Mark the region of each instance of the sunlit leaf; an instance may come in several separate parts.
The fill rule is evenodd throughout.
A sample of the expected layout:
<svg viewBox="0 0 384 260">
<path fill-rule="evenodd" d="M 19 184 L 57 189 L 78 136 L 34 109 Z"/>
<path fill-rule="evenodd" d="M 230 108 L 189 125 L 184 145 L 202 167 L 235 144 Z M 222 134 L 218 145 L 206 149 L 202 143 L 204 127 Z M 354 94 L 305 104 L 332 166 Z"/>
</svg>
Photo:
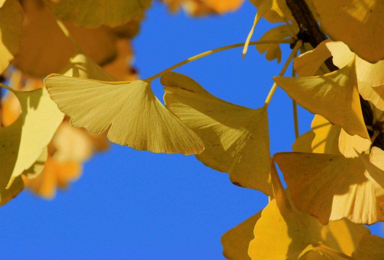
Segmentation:
<svg viewBox="0 0 384 260">
<path fill-rule="evenodd" d="M 381 18 L 384 11 L 384 2 L 376 0 L 341 0 L 337 1 L 329 0 L 311 0 L 314 6 L 317 15 L 320 21 L 321 29 L 333 39 L 345 42 L 349 46 L 351 50 L 364 59 L 373 63 L 378 61 L 384 59 L 384 50 L 382 47 L 384 44 L 384 31 L 380 29 L 384 27 L 384 20 Z"/>
<path fill-rule="evenodd" d="M 330 57 L 331 57 L 331 54 L 329 50 L 326 45 L 327 41 L 328 42 L 332 40 L 326 40 L 322 42 L 314 49 L 309 51 L 308 51 L 302 54 L 294 59 L 294 68 L 298 76 L 303 77 L 314 76 L 324 62 Z"/>
<path fill-rule="evenodd" d="M 292 203 L 289 193 L 285 192 L 278 178 L 275 170 L 272 170 L 272 176 L 273 184 L 276 196 L 261 213 L 261 218 L 258 220 L 254 229 L 254 237 L 249 246 L 248 254 L 255 260 L 263 259 L 286 259 L 290 260 L 303 259 L 325 259 L 320 257 L 326 255 L 332 257 L 329 259 L 346 259 L 338 257 L 342 256 L 347 257 L 351 255 L 364 235 L 369 234 L 369 230 L 363 226 L 354 224 L 347 220 L 343 220 L 331 222 L 327 226 L 323 226 L 313 217 L 305 213 L 298 210 Z"/>
<path fill-rule="evenodd" d="M 223 254 L 227 259 L 240 260 L 249 260 L 251 259 L 248 254 L 248 249 L 250 241 L 254 238 L 253 231 L 255 225 L 258 220 L 261 216 L 261 210 L 260 212 L 251 217 L 225 233 L 221 238 L 221 242 L 223 246 Z"/>
<path fill-rule="evenodd" d="M 347 158 L 338 155 L 299 153 L 278 153 L 273 156 L 283 173 L 287 184 L 291 191 L 294 202 L 298 209 L 302 210 L 318 218 L 322 224 L 328 223 L 328 220 L 338 220 L 343 218 L 347 218 L 356 223 L 370 224 L 384 220 L 384 216 L 380 211 L 374 184 L 364 176 L 365 169 L 364 165 L 359 158 Z"/>
<path fill-rule="evenodd" d="M 63 118 L 63 114 L 58 110 L 56 104 L 50 99 L 46 89 L 38 89 L 38 90 L 22 92 L 20 91 L 13 91 L 19 100 L 22 110 L 22 115 L 10 126 L 0 128 L 0 165 L 2 165 L 0 179 L 0 190 L 4 189 L 7 185 L 11 178 L 19 176 L 25 170 L 31 167 L 39 157 L 50 141 L 53 135 Z"/>
<path fill-rule="evenodd" d="M 342 130 L 341 128 L 338 142 L 338 146 L 341 153 L 346 157 L 352 158 L 358 156 L 358 153 L 368 153 L 372 143 L 371 143 L 370 139 L 366 139 L 361 137 L 357 135 L 352 136 L 345 132 L 343 128 Z"/>
<path fill-rule="evenodd" d="M 74 0 L 61 0 L 54 8 L 54 13 L 61 18 L 65 20 L 73 19 L 74 23 L 82 27 L 96 28 L 102 25 L 106 25 L 113 27 L 124 24 L 132 20 L 136 16 L 141 15 L 150 4 L 151 0 L 133 0 L 129 1 L 123 0 L 84 0 L 80 1 Z"/>
<path fill-rule="evenodd" d="M 86 55 L 82 53 L 77 53 L 71 57 L 68 62 L 61 71 L 63 75 L 71 77 L 77 77 L 87 79 L 93 79 L 107 81 L 113 81 L 114 79 L 109 74 L 104 71 L 91 59 Z"/>
<path fill-rule="evenodd" d="M 32 179 L 39 175 L 43 170 L 45 166 L 45 162 L 47 161 L 48 155 L 48 149 L 49 148 L 45 147 L 40 155 L 34 163 L 28 169 L 24 170 L 23 175 L 25 175 L 28 179 Z"/>
<path fill-rule="evenodd" d="M 23 21 L 24 16 L 23 11 L 20 5 L 18 0 L 8 0 L 0 4 L 0 58 L 0 76 L 5 70 L 9 64 L 16 54 L 18 50 L 20 45 Z"/>
<path fill-rule="evenodd" d="M 353 62 L 341 69 L 322 76 L 306 77 L 292 78 L 278 77 L 274 77 L 275 82 L 287 92 L 289 96 L 298 102 L 302 106 L 311 112 L 321 115 L 334 124 L 340 125 L 345 131 L 351 135 L 360 135 L 361 137 L 369 139 L 361 110 L 359 96 L 357 89 L 357 83 L 354 62 Z"/>
<path fill-rule="evenodd" d="M 102 133 L 108 130 L 108 139 L 115 143 L 128 146 L 138 150 L 146 150 L 154 152 L 193 154 L 202 152 L 204 146 L 200 138 L 163 106 L 153 93 L 148 82 L 141 80 L 129 82 L 107 82 L 74 78 L 58 75 L 51 75 L 45 79 L 45 83 L 52 98 L 63 112 L 71 117 L 71 124 L 76 127 L 83 127 L 94 133 Z"/>
<path fill-rule="evenodd" d="M 203 139 L 205 146 L 205 152 L 195 156 L 207 166 L 220 171 L 229 173 L 232 182 L 243 187 L 260 190 L 266 194 L 271 194 L 270 171 L 270 158 L 269 145 L 268 122 L 267 112 L 264 108 L 258 109 L 252 109 L 232 104 L 217 98 L 208 92 L 192 79 L 181 74 L 171 72 L 162 76 L 161 81 L 165 88 L 166 93 L 164 97 L 167 107 L 175 114 L 189 127 L 199 136 Z"/>
</svg>

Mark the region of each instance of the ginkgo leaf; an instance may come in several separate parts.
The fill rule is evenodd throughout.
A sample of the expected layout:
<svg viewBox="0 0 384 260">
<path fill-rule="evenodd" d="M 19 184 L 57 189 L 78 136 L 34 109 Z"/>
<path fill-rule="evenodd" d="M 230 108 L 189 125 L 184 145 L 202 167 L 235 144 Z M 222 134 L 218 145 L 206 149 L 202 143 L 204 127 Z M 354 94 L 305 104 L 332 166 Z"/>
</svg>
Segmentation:
<svg viewBox="0 0 384 260">
<path fill-rule="evenodd" d="M 0 34 L 1 38 L 0 45 L 0 76 L 5 70 L 9 64 L 16 54 L 19 48 L 21 40 L 22 28 L 24 16 L 23 11 L 18 0 L 7 0 L 1 4 L 0 9 Z"/>
<path fill-rule="evenodd" d="M 275 170 L 272 170 L 272 177 L 274 189 L 278 192 L 274 200 L 270 201 L 266 208 L 261 212 L 261 217 L 256 223 L 254 230 L 254 239 L 250 242 L 248 253 L 251 258 L 256 260 L 263 259 L 271 260 L 278 259 L 286 259 L 290 260 L 303 259 L 324 259 L 319 256 L 329 254 L 330 259 L 344 259 L 349 257 L 356 248 L 363 236 L 370 233 L 366 227 L 352 223 L 344 219 L 339 221 L 331 222 L 327 225 L 323 226 L 313 217 L 305 213 L 298 210 L 292 203 L 290 193 L 286 193 L 283 188 Z M 337 258 L 341 256 L 345 258 Z"/>
<path fill-rule="evenodd" d="M 371 139 L 366 139 L 361 137 L 357 135 L 352 136 L 345 132 L 345 130 L 341 128 L 339 136 L 338 145 L 340 152 L 346 157 L 350 158 L 357 157 L 359 153 L 369 153 L 369 150 L 372 144 L 370 140 Z"/>
<path fill-rule="evenodd" d="M 362 58 L 370 62 L 374 63 L 380 60 L 384 59 L 384 50 L 382 47 L 384 44 L 384 31 L 380 29 L 384 27 L 384 20 L 381 18 L 384 11 L 384 2 L 376 0 L 341 0 L 337 1 L 329 0 L 311 0 L 315 9 L 315 11 L 320 21 L 321 29 L 333 39 L 342 41 L 348 45 L 350 49 Z"/>
<path fill-rule="evenodd" d="M 298 31 L 298 27 L 295 25 L 289 25 L 292 29 L 289 29 L 288 25 L 280 25 L 266 32 L 259 40 L 260 41 L 283 40 L 288 38 L 292 38 Z M 261 53 L 267 52 L 266 53 L 266 58 L 271 61 L 275 59 L 280 63 L 282 55 L 281 48 L 280 50 L 280 45 L 276 43 L 272 43 L 268 44 L 260 44 L 256 45 L 256 49 Z"/>
<path fill-rule="evenodd" d="M 357 134 L 364 138 L 370 139 L 364 121 L 360 105 L 359 95 L 357 89 L 357 83 L 354 62 L 352 62 L 347 66 L 334 72 L 329 73 L 322 76 L 306 77 L 292 78 L 278 77 L 274 77 L 275 82 L 287 92 L 290 97 L 297 101 L 297 103 L 313 113 L 321 115 L 334 124 L 340 125 L 348 134 L 353 135 Z"/>
<path fill-rule="evenodd" d="M 94 79 L 104 81 L 112 81 L 115 79 L 104 71 L 90 58 L 86 55 L 82 53 L 77 53 L 71 57 L 69 61 L 62 70 L 62 75 L 72 77 L 77 77 L 87 79 Z"/>
<path fill-rule="evenodd" d="M 309 131 L 299 136 L 295 141 L 292 146 L 292 150 L 296 152 L 301 152 L 310 153 L 313 151 L 312 146 L 312 142 L 315 137 L 315 135 L 313 131 Z"/>
<path fill-rule="evenodd" d="M 149 82 L 142 80 L 127 82 L 107 82 L 74 78 L 52 74 L 44 80 L 52 99 L 58 104 L 61 111 L 72 118 L 70 122 L 74 127 L 83 127 L 94 133 L 102 133 L 108 130 L 108 139 L 115 143 L 128 146 L 138 150 L 147 150 L 156 153 L 172 153 L 195 154 L 203 151 L 204 146 L 200 138 L 162 105 L 152 92 Z"/>
<path fill-rule="evenodd" d="M 341 127 L 336 125 L 331 124 L 330 122 L 323 117 L 319 115 L 315 115 L 311 125 L 312 130 L 315 135 L 311 145 L 313 150 L 312 153 L 317 153 L 340 154 L 338 146 L 339 132 L 340 134 Z"/>
<path fill-rule="evenodd" d="M 380 260 L 384 259 L 384 239 L 381 237 L 374 235 L 366 235 L 361 240 L 357 249 L 352 255 L 353 259 L 360 260 Z"/>
<path fill-rule="evenodd" d="M 225 233 L 221 238 L 221 242 L 223 246 L 223 254 L 227 259 L 240 260 L 250 260 L 248 253 L 248 249 L 250 241 L 254 238 L 253 231 L 254 227 L 261 216 L 261 210 L 260 212 L 251 217 Z"/>
<path fill-rule="evenodd" d="M 357 56 L 351 51 L 347 45 L 342 42 L 333 42 L 329 41 L 326 45 L 333 57 L 333 61 L 337 67 L 342 67 L 347 64 L 356 56 L 356 72 L 358 83 L 358 90 L 360 94 L 364 99 L 369 101 L 373 103 L 376 107 L 383 110 L 384 108 L 384 77 L 382 72 L 384 68 L 384 61 L 382 60 L 374 64 L 368 62 L 364 60 Z"/>
<path fill-rule="evenodd" d="M 321 66 L 328 58 L 332 56 L 332 55 L 328 48 L 327 47 L 326 43 L 330 42 L 332 40 L 327 40 L 323 41 L 314 49 L 306 52 L 302 54 L 294 59 L 294 68 L 298 76 L 303 77 L 314 76 Z"/>
<path fill-rule="evenodd" d="M 65 20 L 73 19 L 74 23 L 82 27 L 96 28 L 102 25 L 106 25 L 112 27 L 118 26 L 126 23 L 130 21 L 136 16 L 141 15 L 150 4 L 152 0 L 133 0 L 129 1 L 123 0 L 84 0 L 80 1 L 74 0 L 61 0 L 54 8 L 54 13 L 61 18 Z"/>
<path fill-rule="evenodd" d="M 384 171 L 381 169 L 384 169 L 384 160 L 383 162 L 384 155 L 384 151 L 379 148 L 374 146 L 371 151 L 369 159 L 364 156 L 360 154 L 359 153 L 359 158 L 361 159 L 364 164 L 366 168 L 365 176 L 372 181 L 376 183 L 380 186 L 377 190 L 381 190 L 381 192 L 377 195 L 381 196 L 384 195 Z"/>
<path fill-rule="evenodd" d="M 322 224 L 328 223 L 328 220 L 338 220 L 343 218 L 347 218 L 356 223 L 370 224 L 384 220 L 384 215 L 381 213 L 379 208 L 374 184 L 364 176 L 365 169 L 364 165 L 359 158 L 347 158 L 338 155 L 299 153 L 278 153 L 273 156 L 284 175 L 284 178 L 292 194 L 293 200 L 297 208 L 310 214 L 318 218 Z"/>
<path fill-rule="evenodd" d="M 226 102 L 212 95 L 191 78 L 181 74 L 171 72 L 162 76 L 161 82 L 165 87 L 165 94 L 164 99 L 168 108 L 199 136 L 203 139 L 205 146 L 205 151 L 195 156 L 207 166 L 222 172 L 228 172 L 232 182 L 243 187 L 257 189 L 269 195 L 271 194 L 270 171 L 270 159 L 267 111 L 263 108 L 257 109 L 251 109 Z"/>
<path fill-rule="evenodd" d="M 17 91 L 10 89 L 16 96 L 19 100 L 22 110 L 22 114 L 14 123 L 7 127 L 0 128 L 0 163 L 1 167 L 0 184 L 0 190 L 4 189 L 12 178 L 20 175 L 36 161 L 50 141 L 53 135 L 64 116 L 57 108 L 56 104 L 49 98 L 48 92 L 44 89 L 40 89 L 32 91 Z"/>
</svg>

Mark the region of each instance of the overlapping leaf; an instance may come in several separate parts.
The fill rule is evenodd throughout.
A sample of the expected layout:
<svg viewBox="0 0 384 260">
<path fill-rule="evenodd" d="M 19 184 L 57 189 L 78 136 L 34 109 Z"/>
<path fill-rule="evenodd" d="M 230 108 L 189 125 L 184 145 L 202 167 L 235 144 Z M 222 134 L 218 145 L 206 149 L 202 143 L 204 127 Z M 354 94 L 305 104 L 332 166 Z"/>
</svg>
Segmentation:
<svg viewBox="0 0 384 260">
<path fill-rule="evenodd" d="M 384 216 L 380 209 L 379 205 L 383 202 L 383 198 L 379 196 L 378 190 L 383 190 L 383 187 L 378 187 L 364 175 L 366 168 L 360 158 L 346 158 L 340 155 L 320 154 L 298 153 L 280 153 L 273 155 L 283 173 L 288 186 L 290 188 L 295 205 L 301 210 L 305 211 L 318 218 L 321 223 L 326 224 L 330 220 L 335 220 L 347 218 L 356 223 L 370 224 L 384 220 Z"/>
<path fill-rule="evenodd" d="M 205 152 L 195 156 L 207 166 L 220 171 L 229 173 L 232 182 L 243 187 L 256 189 L 260 190 L 266 194 L 271 194 L 269 141 L 267 113 L 265 109 L 251 109 L 235 105 L 219 99 L 208 92 L 192 79 L 181 74 L 171 72 L 162 76 L 161 81 L 165 88 L 166 93 L 164 97 L 167 107 L 175 114 L 189 127 L 202 138 L 205 144 Z"/>
<path fill-rule="evenodd" d="M 354 224 L 346 220 L 331 222 L 327 226 L 323 226 L 314 218 L 305 213 L 298 210 L 291 202 L 290 196 L 283 189 L 280 181 L 277 181 L 277 173 L 274 171 L 272 175 L 274 186 L 276 196 L 261 213 L 261 217 L 257 222 L 254 228 L 254 239 L 250 242 L 248 254 L 251 258 L 257 260 L 272 259 L 287 259 L 291 260 L 302 259 L 322 259 L 326 256 L 330 257 L 324 259 L 345 259 L 353 253 L 364 235 L 369 234 L 369 230 L 363 226 Z"/>
<path fill-rule="evenodd" d="M 373 63 L 378 61 L 384 59 L 384 50 L 382 47 L 384 44 L 384 20 L 382 14 L 384 10 L 384 2 L 377 0 L 341 0 L 337 1 L 329 0 L 311 0 L 315 9 L 315 11 L 320 21 L 321 29 L 333 39 L 343 41 L 359 56 L 368 61 Z"/>
<path fill-rule="evenodd" d="M 0 128 L 0 164 L 2 165 L 0 179 L 0 190 L 3 191 L 11 180 L 19 175 L 32 166 L 42 153 L 43 149 L 47 146 L 58 126 L 61 122 L 63 118 L 63 114 L 58 110 L 56 104 L 50 98 L 45 88 L 26 92 L 13 91 L 19 100 L 22 110 L 22 115 L 10 126 Z"/>
<path fill-rule="evenodd" d="M 0 74 L 2 74 L 8 66 L 10 62 L 14 57 L 18 50 L 20 45 L 22 29 L 23 19 L 24 18 L 23 11 L 18 0 L 7 0 L 0 5 L 0 34 L 1 38 L 0 45 Z"/>
<path fill-rule="evenodd" d="M 130 21 L 135 17 L 142 14 L 150 4 L 152 0 L 133 0 L 129 1 L 123 0 L 84 0 L 80 1 L 74 0 L 61 0 L 54 8 L 54 13 L 64 20 L 72 19 L 78 25 L 82 27 L 96 28 L 102 25 L 106 25 L 113 27 L 124 24 Z"/>
<path fill-rule="evenodd" d="M 384 239 L 378 236 L 374 235 L 366 235 L 361 240 L 359 244 L 359 247 L 353 255 L 352 255 L 354 259 L 359 260 L 380 260 L 384 259 Z"/>
<path fill-rule="evenodd" d="M 274 77 L 275 82 L 287 92 L 289 96 L 298 102 L 302 106 L 311 112 L 321 115 L 334 124 L 340 125 L 349 135 L 358 135 L 364 138 L 369 139 L 361 110 L 359 96 L 357 89 L 357 82 L 354 63 L 353 61 L 341 69 L 321 76 L 292 78 L 278 77 Z"/>
<path fill-rule="evenodd" d="M 108 139 L 118 144 L 126 145 L 138 150 L 146 150 L 154 152 L 193 154 L 202 152 L 204 146 L 200 138 L 163 106 L 153 93 L 149 83 L 143 80 L 128 82 L 107 82 L 74 78 L 58 75 L 51 75 L 45 79 L 45 83 L 52 98 L 63 112 L 71 117 L 71 124 L 76 127 L 83 127 L 94 133 L 102 133 L 108 130 Z"/>
</svg>

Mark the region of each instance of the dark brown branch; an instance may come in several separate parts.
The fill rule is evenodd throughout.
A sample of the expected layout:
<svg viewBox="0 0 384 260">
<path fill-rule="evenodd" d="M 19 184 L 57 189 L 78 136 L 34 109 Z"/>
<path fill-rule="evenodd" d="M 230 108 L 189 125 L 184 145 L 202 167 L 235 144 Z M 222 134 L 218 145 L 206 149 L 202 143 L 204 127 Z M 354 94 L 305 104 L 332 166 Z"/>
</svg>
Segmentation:
<svg viewBox="0 0 384 260">
<path fill-rule="evenodd" d="M 314 48 L 318 45 L 323 41 L 327 39 L 327 37 L 320 29 L 318 24 L 314 18 L 308 6 L 304 0 L 286 0 L 287 5 L 291 11 L 294 18 L 299 26 L 300 30 L 297 37 L 305 42 L 309 42 Z M 368 101 L 364 100 L 360 95 L 360 101 L 364 119 L 366 125 L 372 125 L 372 115 L 373 113 Z M 338 69 L 333 63 L 331 58 L 328 58 L 325 63 L 328 68 L 331 72 Z M 384 144 L 380 146 L 380 147 L 384 147 Z"/>
</svg>

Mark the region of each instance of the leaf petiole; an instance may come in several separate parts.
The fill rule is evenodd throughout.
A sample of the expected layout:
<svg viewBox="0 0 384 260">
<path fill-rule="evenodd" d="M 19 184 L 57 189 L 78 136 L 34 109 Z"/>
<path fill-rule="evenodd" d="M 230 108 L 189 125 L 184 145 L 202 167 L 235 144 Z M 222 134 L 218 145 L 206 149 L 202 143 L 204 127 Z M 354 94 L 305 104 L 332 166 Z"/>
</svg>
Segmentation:
<svg viewBox="0 0 384 260">
<path fill-rule="evenodd" d="M 243 47 L 245 43 L 237 43 L 239 44 L 234 44 L 221 47 L 211 50 L 204 52 L 189 58 L 166 69 L 166 70 L 160 72 L 149 78 L 145 79 L 145 81 L 150 82 L 166 73 L 191 62 L 210 55 L 219 52 L 234 48 Z M 262 41 L 254 41 L 249 43 L 249 45 L 263 44 L 278 43 L 282 43 L 291 44 L 295 41 L 292 39 L 289 39 L 285 40 L 280 40 L 272 41 L 274 40 Z"/>
<path fill-rule="evenodd" d="M 290 63 L 297 53 L 297 52 L 300 48 L 302 46 L 303 42 L 302 40 L 298 40 L 295 45 L 295 46 L 292 51 L 285 63 L 280 73 L 279 72 L 279 76 L 283 76 L 285 73 Z M 267 109 L 272 98 L 278 86 L 276 82 L 272 85 L 272 86 L 265 101 L 263 108 L 266 109 Z"/>
</svg>

